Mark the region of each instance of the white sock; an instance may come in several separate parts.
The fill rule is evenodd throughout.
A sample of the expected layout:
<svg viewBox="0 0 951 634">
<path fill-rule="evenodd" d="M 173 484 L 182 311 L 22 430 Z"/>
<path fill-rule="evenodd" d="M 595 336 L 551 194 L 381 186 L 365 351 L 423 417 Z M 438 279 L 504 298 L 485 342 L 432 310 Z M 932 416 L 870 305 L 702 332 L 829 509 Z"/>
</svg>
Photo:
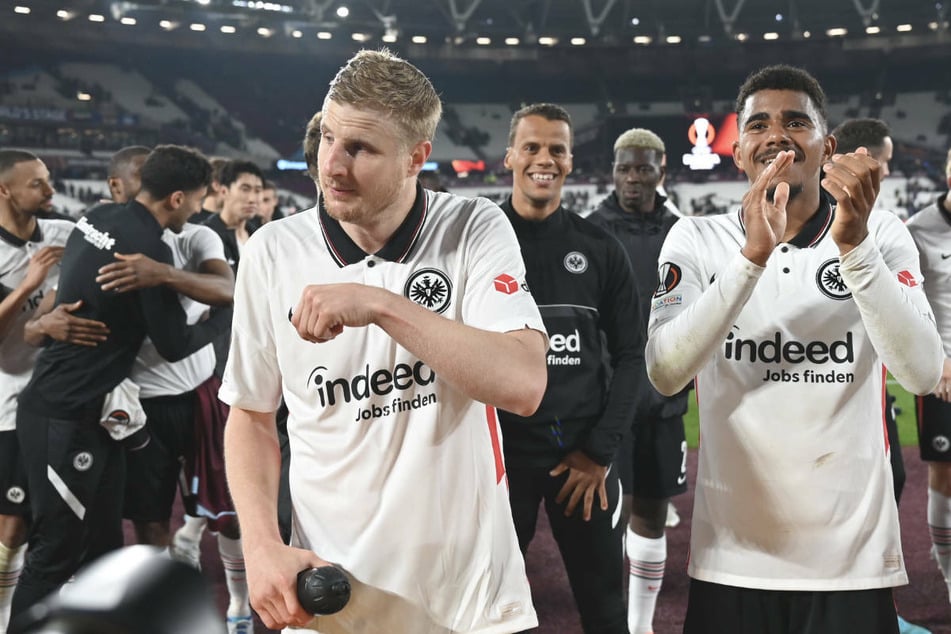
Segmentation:
<svg viewBox="0 0 951 634">
<path fill-rule="evenodd" d="M 176 534 L 191 542 L 199 542 L 205 529 L 208 521 L 204 518 L 184 515 L 184 525 L 178 530 Z"/>
<path fill-rule="evenodd" d="M 626 548 L 629 564 L 628 613 L 628 625 L 631 634 L 648 634 L 653 632 L 652 622 L 657 599 L 662 583 L 666 561 L 666 535 L 656 540 L 636 535 L 628 526 L 626 533 Z"/>
<path fill-rule="evenodd" d="M 0 634 L 5 633 L 8 623 L 13 593 L 17 584 L 18 579 L 24 563 L 26 544 L 12 549 L 0 542 Z"/>
<path fill-rule="evenodd" d="M 927 517 L 935 558 L 948 586 L 949 592 L 951 598 L 951 498 L 929 488 L 928 493 L 928 502 Z"/>
<path fill-rule="evenodd" d="M 230 539 L 220 534 L 218 534 L 218 548 L 224 570 L 226 583 L 230 599 L 227 613 L 227 617 L 250 616 L 249 592 L 246 579 L 245 564 L 241 547 L 241 539 Z"/>
</svg>

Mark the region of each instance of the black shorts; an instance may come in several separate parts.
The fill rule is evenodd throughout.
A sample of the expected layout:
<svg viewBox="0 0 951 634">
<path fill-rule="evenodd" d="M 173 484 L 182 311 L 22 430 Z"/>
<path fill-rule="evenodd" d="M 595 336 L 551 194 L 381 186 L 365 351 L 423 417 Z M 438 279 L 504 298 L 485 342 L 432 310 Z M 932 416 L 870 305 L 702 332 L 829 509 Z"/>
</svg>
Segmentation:
<svg viewBox="0 0 951 634">
<path fill-rule="evenodd" d="M 951 405 L 931 394 L 923 396 L 917 396 L 916 403 L 920 456 L 923 461 L 934 462 L 951 462 Z"/>
<path fill-rule="evenodd" d="M 868 634 L 898 634 L 897 616 L 891 588 L 847 591 L 810 592 L 765 590 L 733 587 L 691 579 L 683 634 L 826 634 L 844 632 Z"/>
<path fill-rule="evenodd" d="M 619 449 L 618 460 L 623 493 L 646 499 L 666 499 L 687 491 L 687 446 L 682 415 L 673 417 L 640 421 L 633 425 L 633 433 L 626 434 Z"/>
<path fill-rule="evenodd" d="M 30 510 L 27 493 L 27 476 L 22 459 L 16 430 L 0 431 L 0 515 L 29 516 Z"/>
<path fill-rule="evenodd" d="M 142 399 L 141 403 L 146 414 L 151 441 L 143 448 L 127 455 L 127 473 L 123 517 L 137 522 L 162 522 L 171 518 L 176 488 L 179 482 L 186 457 L 194 452 L 195 403 L 196 397 L 194 391 L 179 395 Z"/>
</svg>

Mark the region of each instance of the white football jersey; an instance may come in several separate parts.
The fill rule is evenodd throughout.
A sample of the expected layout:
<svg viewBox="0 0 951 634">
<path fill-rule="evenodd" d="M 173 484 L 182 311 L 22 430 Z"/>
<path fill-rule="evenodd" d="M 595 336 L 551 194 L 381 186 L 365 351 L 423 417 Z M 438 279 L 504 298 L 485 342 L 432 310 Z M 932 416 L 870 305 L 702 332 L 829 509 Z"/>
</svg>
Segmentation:
<svg viewBox="0 0 951 634">
<path fill-rule="evenodd" d="M 23 342 L 23 328 L 45 296 L 56 289 L 60 268 L 58 263 L 49 269 L 46 279 L 26 301 L 7 335 L 0 343 L 0 431 L 15 430 L 15 418 L 18 395 L 29 381 L 39 349 Z M 24 241 L 0 228 L 0 287 L 4 296 L 18 287 L 25 277 L 31 258 L 39 251 L 48 246 L 64 246 L 67 238 L 76 224 L 66 220 L 38 218 L 36 230 L 29 240 Z"/>
<path fill-rule="evenodd" d="M 944 208 L 944 203 L 948 194 L 944 194 L 934 203 L 921 210 L 909 218 L 906 224 L 920 252 L 922 273 L 928 281 L 924 286 L 924 291 L 934 311 L 945 355 L 951 358 L 951 215 Z"/>
<path fill-rule="evenodd" d="M 220 396 L 226 403 L 254 411 L 274 412 L 283 394 L 290 413 L 288 425 L 291 447 L 290 487 L 293 504 L 293 543 L 342 566 L 352 576 L 353 592 L 350 604 L 337 615 L 316 618 L 310 627 L 323 633 L 378 632 L 422 634 L 455 632 L 510 633 L 538 625 L 511 517 L 495 411 L 446 385 L 429 367 L 378 327 L 346 328 L 334 340 L 316 345 L 302 340 L 288 319 L 306 285 L 350 282 L 386 288 L 448 318 L 481 329 L 502 332 L 530 328 L 544 332 L 543 322 L 524 281 L 525 270 L 513 230 L 500 209 L 486 200 L 420 190 L 413 210 L 388 244 L 376 254 L 366 256 L 328 215 L 315 208 L 261 227 L 246 244 L 237 281 L 231 351 Z"/>
<path fill-rule="evenodd" d="M 703 218 L 685 217 L 672 228 L 660 255 L 660 282 L 652 307 L 648 364 L 678 363 L 677 354 L 702 347 L 697 335 L 722 316 L 719 332 L 708 337 L 711 353 L 697 376 L 701 438 L 688 574 L 700 580 L 732 586 L 772 590 L 827 591 L 888 587 L 906 583 L 884 421 L 885 362 L 904 371 L 922 358 L 919 385 L 937 379 L 938 355 L 919 353 L 938 343 L 932 317 L 922 290 L 917 251 L 901 221 L 888 211 L 872 211 L 868 238 L 840 261 L 839 248 L 828 234 L 835 212 L 827 203 L 791 242 L 778 245 L 764 269 L 756 266 L 739 254 L 746 240 L 741 212 Z"/>
<path fill-rule="evenodd" d="M 130 376 L 131 380 L 140 387 L 140 398 L 178 395 L 192 391 L 212 375 L 215 365 L 215 356 L 213 344 L 209 344 L 187 357 L 176 362 L 167 361 L 159 354 L 151 340 L 147 337 L 140 348 Z M 175 267 L 191 272 L 199 272 L 201 263 L 215 259 L 225 261 L 224 248 L 220 237 L 209 227 L 187 223 L 179 235 L 166 228 L 161 238 L 170 248 Z M 209 307 L 180 294 L 180 300 L 189 325 L 197 323 Z"/>
</svg>

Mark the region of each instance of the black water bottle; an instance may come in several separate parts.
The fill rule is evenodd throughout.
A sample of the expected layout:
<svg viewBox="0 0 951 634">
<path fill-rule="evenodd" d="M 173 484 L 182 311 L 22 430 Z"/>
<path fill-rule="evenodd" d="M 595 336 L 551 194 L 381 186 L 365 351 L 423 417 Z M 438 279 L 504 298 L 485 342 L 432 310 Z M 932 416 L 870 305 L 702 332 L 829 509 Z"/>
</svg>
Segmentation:
<svg viewBox="0 0 951 634">
<path fill-rule="evenodd" d="M 349 601 L 351 590 L 349 581 L 344 573 L 336 566 L 329 565 L 317 568 L 305 569 L 298 574 L 297 581 L 297 597 L 303 608 L 312 615 L 328 615 L 340 611 Z"/>
</svg>

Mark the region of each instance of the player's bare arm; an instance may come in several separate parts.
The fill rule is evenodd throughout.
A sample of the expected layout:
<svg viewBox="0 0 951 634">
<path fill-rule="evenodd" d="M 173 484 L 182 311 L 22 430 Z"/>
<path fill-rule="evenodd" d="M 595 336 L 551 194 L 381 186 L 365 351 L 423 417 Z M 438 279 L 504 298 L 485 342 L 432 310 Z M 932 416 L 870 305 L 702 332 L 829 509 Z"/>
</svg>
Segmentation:
<svg viewBox="0 0 951 634">
<path fill-rule="evenodd" d="M 43 284 L 51 267 L 58 263 L 62 257 L 64 247 L 45 246 L 33 255 L 29 263 L 26 274 L 20 284 L 0 302 L 0 342 L 7 336 L 13 323 L 27 299 Z"/>
<path fill-rule="evenodd" d="M 546 340 L 542 333 L 529 329 L 500 333 L 478 329 L 443 317 L 385 289 L 357 284 L 310 285 L 304 289 L 291 321 L 303 339 L 317 343 L 333 339 L 347 327 L 379 326 L 401 345 L 426 363 L 442 378 L 473 399 L 524 416 L 530 415 L 539 407 L 547 382 L 547 369 L 545 363 Z"/>
<path fill-rule="evenodd" d="M 72 314 L 83 306 L 82 300 L 53 307 L 56 294 L 50 293 L 43 299 L 32 317 L 24 326 L 24 341 L 30 345 L 38 347 L 44 345 L 47 336 L 54 340 L 82 346 L 93 347 L 106 340 L 110 332 L 108 327 L 104 322 L 78 317 Z"/>
<path fill-rule="evenodd" d="M 563 513 L 567 516 L 573 515 L 579 503 L 583 503 L 583 517 L 584 521 L 590 521 L 595 497 L 599 499 L 599 505 L 602 511 L 608 511 L 608 498 L 605 484 L 609 466 L 603 466 L 594 461 L 581 450 L 576 450 L 567 454 L 563 459 L 550 473 L 551 477 L 556 477 L 568 470 L 569 476 L 556 497 L 556 503 L 561 504 L 567 502 Z"/>
<path fill-rule="evenodd" d="M 277 495 L 281 455 L 277 438 L 274 412 L 263 413 L 232 406 L 225 429 L 225 456 L 227 481 L 241 525 L 243 545 L 251 604 L 269 629 L 280 629 L 290 626 L 302 626 L 313 618 L 300 606 L 296 593 L 297 574 L 302 570 L 329 564 L 312 552 L 287 546 L 282 542 L 277 523 Z"/>
<path fill-rule="evenodd" d="M 825 176 L 822 181 L 822 186 L 837 200 L 836 215 L 830 230 L 830 235 L 839 247 L 842 254 L 849 252 L 862 242 L 868 234 L 867 222 L 880 188 L 881 164 L 875 159 L 869 156 L 866 148 L 861 147 L 854 153 L 833 155 L 830 161 L 824 165 Z"/>
<path fill-rule="evenodd" d="M 784 151 L 779 153 L 771 164 L 759 176 L 745 195 L 742 202 L 743 215 L 747 239 L 742 251 L 743 255 L 752 262 L 760 266 L 764 266 L 775 247 L 783 241 L 787 222 L 786 207 L 789 197 L 789 184 L 782 180 L 783 172 L 794 160 L 795 151 Z"/>
<path fill-rule="evenodd" d="M 202 263 L 199 272 L 186 271 L 164 263 L 158 262 L 142 254 L 123 254 L 115 253 L 117 261 L 101 267 L 96 280 L 104 291 L 126 292 L 163 285 L 168 286 L 180 294 L 202 303 L 217 306 L 230 305 L 233 299 L 234 277 L 230 266 L 223 260 L 208 260 Z"/>
</svg>

